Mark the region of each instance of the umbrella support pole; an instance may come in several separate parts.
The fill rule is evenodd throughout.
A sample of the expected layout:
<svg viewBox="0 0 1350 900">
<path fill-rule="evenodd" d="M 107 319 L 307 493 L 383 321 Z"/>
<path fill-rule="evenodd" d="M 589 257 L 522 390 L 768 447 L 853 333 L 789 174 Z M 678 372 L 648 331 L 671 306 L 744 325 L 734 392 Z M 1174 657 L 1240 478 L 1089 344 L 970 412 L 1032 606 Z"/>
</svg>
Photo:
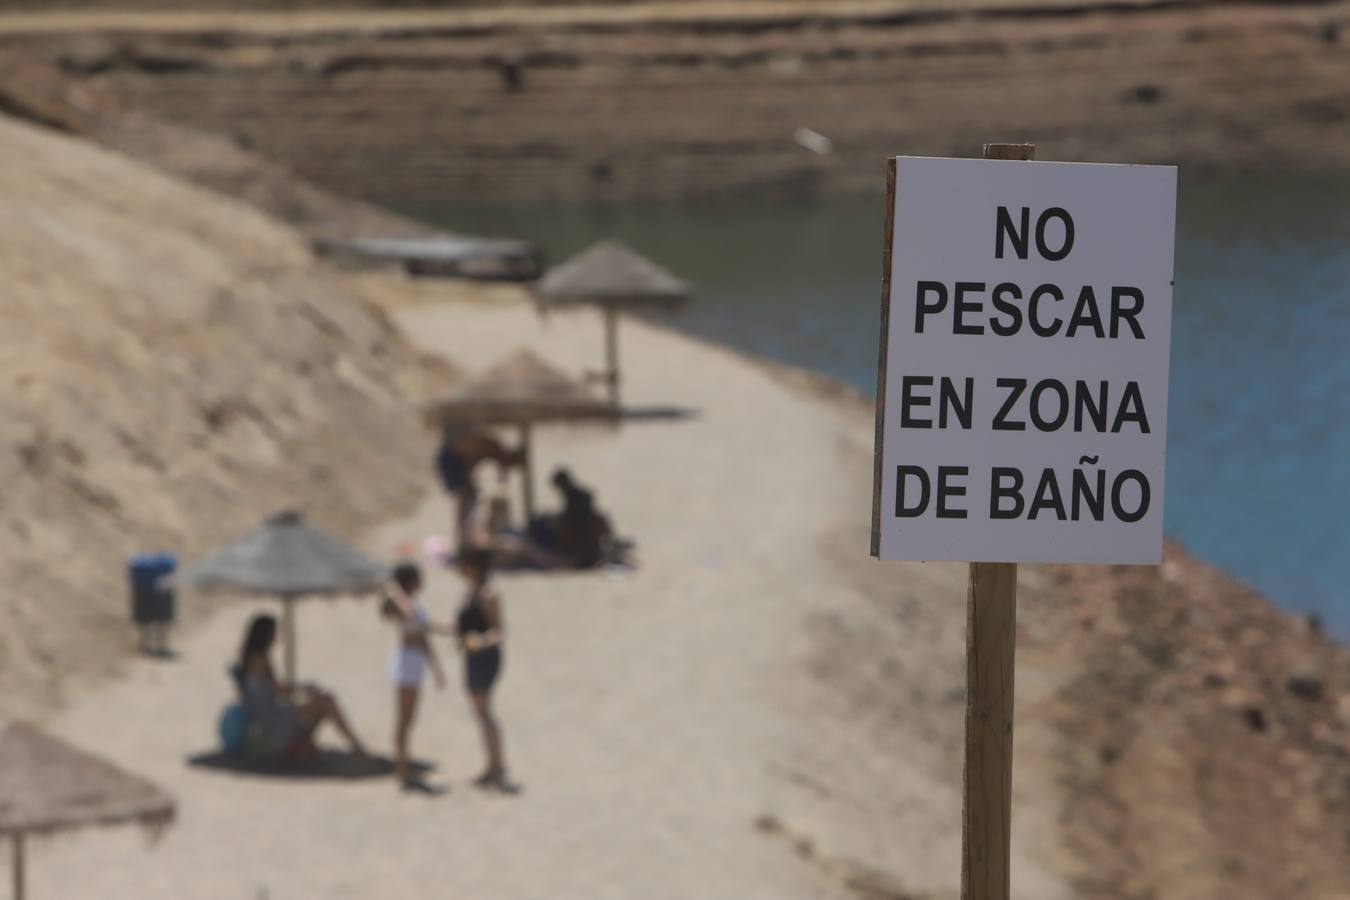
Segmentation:
<svg viewBox="0 0 1350 900">
<path fill-rule="evenodd" d="M 283 608 L 283 618 L 282 625 L 284 645 L 284 682 L 288 688 L 294 686 L 296 682 L 296 650 L 294 613 L 295 597 L 285 596 L 282 598 Z"/>
<path fill-rule="evenodd" d="M 22 833 L 14 833 L 12 837 L 12 860 L 11 864 L 13 872 L 13 900 L 25 900 L 25 874 L 24 837 Z"/>
<path fill-rule="evenodd" d="M 520 433 L 522 458 L 521 471 L 524 530 L 528 533 L 529 527 L 535 516 L 533 486 L 533 457 L 531 435 L 531 427 L 529 423 L 522 423 Z"/>
<path fill-rule="evenodd" d="M 617 320 L 619 316 L 615 307 L 607 305 L 604 310 L 606 350 L 606 378 L 609 402 L 614 406 L 618 406 L 620 402 L 620 379 L 618 355 Z"/>
</svg>

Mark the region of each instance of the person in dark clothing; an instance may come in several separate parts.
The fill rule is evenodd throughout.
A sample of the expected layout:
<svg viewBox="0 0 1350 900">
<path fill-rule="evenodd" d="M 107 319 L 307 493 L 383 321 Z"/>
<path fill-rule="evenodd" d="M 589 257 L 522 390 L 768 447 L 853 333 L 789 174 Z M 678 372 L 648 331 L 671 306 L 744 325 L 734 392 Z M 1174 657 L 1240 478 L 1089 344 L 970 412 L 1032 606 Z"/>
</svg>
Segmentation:
<svg viewBox="0 0 1350 900">
<path fill-rule="evenodd" d="M 510 450 L 485 431 L 462 425 L 448 425 L 444 430 L 435 461 L 435 467 L 443 487 L 454 499 L 453 539 L 458 553 L 463 553 L 471 543 L 471 526 L 478 499 L 478 492 L 473 475 L 478 464 L 486 460 L 494 461 L 501 469 L 522 464 L 524 460 L 524 449 Z"/>
<path fill-rule="evenodd" d="M 607 520 L 596 511 L 592 492 L 578 484 L 567 469 L 559 468 L 553 473 L 552 483 L 562 496 L 562 508 L 556 519 L 554 536 L 555 552 L 577 568 L 589 568 L 599 563 L 604 555 L 604 543 L 611 533 Z"/>
<path fill-rule="evenodd" d="M 501 670 L 505 630 L 500 596 L 490 582 L 492 559 L 490 551 L 472 547 L 459 558 L 459 571 L 469 584 L 468 595 L 457 616 L 455 628 L 465 660 L 465 681 L 472 708 L 480 729 L 487 759 L 486 769 L 475 782 L 479 787 L 510 791 L 515 790 L 507 779 L 501 732 L 491 705 L 492 692 Z"/>
<path fill-rule="evenodd" d="M 552 474 L 552 482 L 562 495 L 563 505 L 560 519 L 578 522 L 588 519 L 594 512 L 593 495 L 574 480 L 569 470 L 560 467 Z"/>
</svg>

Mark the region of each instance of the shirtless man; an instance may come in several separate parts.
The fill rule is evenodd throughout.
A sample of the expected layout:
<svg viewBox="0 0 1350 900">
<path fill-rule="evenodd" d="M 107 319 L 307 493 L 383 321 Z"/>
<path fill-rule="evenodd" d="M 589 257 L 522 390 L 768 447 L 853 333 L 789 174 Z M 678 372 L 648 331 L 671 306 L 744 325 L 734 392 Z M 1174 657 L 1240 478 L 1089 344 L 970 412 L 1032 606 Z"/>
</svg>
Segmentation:
<svg viewBox="0 0 1350 900">
<path fill-rule="evenodd" d="M 451 424 L 445 427 L 440 448 L 436 458 L 436 468 L 443 486 L 454 497 L 455 509 L 453 524 L 456 552 L 461 555 L 470 544 L 471 528 L 478 498 L 478 492 L 474 479 L 475 470 L 479 463 L 490 460 L 503 469 L 524 463 L 524 448 L 510 450 L 485 431 L 471 426 Z"/>
</svg>

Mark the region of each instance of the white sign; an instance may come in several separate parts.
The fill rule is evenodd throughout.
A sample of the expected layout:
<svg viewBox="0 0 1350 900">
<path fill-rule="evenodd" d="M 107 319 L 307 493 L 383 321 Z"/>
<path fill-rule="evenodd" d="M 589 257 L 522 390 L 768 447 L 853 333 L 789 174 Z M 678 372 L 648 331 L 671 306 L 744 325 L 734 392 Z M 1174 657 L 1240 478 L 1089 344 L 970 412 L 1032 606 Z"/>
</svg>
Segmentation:
<svg viewBox="0 0 1350 900">
<path fill-rule="evenodd" d="M 1167 167 L 901 157 L 896 160 L 887 334 L 883 338 L 879 388 L 873 553 L 883 559 L 1158 564 L 1161 556 L 1175 215 L 1176 169 Z"/>
</svg>

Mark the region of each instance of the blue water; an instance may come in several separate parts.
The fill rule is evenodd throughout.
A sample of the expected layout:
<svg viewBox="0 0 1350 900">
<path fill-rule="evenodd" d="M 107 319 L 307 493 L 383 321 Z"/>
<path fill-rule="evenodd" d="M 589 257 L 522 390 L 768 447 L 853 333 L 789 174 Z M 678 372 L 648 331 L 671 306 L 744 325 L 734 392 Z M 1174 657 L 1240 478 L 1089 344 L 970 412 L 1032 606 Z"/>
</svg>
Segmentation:
<svg viewBox="0 0 1350 900">
<path fill-rule="evenodd" d="M 1166 530 L 1197 555 L 1251 584 L 1288 610 L 1318 614 L 1336 635 L 1350 636 L 1350 340 L 1350 176 L 1190 176 L 1183 170 L 1180 182 L 1166 501 Z M 450 228 L 535 239 L 557 261 L 602 237 L 618 237 L 695 284 L 697 301 L 670 322 L 690 332 L 836 377 L 872 394 L 875 388 L 883 203 L 879 197 L 690 205 L 415 211 Z"/>
</svg>

